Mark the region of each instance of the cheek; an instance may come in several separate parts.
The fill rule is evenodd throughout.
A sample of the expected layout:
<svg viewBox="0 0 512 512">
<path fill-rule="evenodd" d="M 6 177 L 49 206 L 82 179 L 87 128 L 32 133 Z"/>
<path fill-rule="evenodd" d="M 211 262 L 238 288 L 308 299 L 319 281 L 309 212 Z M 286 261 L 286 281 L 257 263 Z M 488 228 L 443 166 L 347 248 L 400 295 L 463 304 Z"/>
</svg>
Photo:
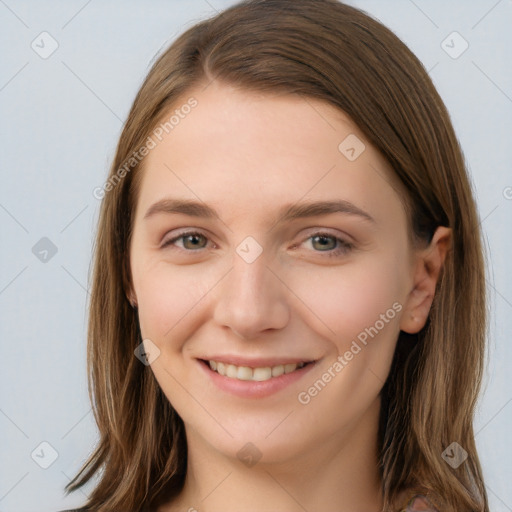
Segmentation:
<svg viewBox="0 0 512 512">
<path fill-rule="evenodd" d="M 276 298 L 289 297 L 290 322 L 300 322 L 309 339 L 324 347 L 325 359 L 321 366 L 305 380 L 290 400 L 301 416 L 300 427 L 289 426 L 288 438 L 301 438 L 315 435 L 313 431 L 320 429 L 328 436 L 336 432 L 340 426 L 362 415 L 378 394 L 387 376 L 398 332 L 398 314 L 393 304 L 400 301 L 400 266 L 391 255 L 386 258 L 368 255 L 352 265 L 324 266 L 295 266 L 292 270 L 274 269 L 287 285 Z M 191 422 L 204 420 L 204 411 L 194 407 L 189 394 L 177 383 L 188 383 L 199 403 L 215 403 L 216 397 L 208 388 L 195 388 L 190 368 L 179 355 L 210 320 L 215 304 L 210 303 L 208 294 L 225 272 L 214 266 L 174 266 L 160 262 L 134 269 L 134 284 L 140 305 L 139 316 L 143 338 L 150 338 L 161 349 L 161 357 L 151 367 L 165 394 L 182 417 Z M 223 416 L 234 432 L 245 432 L 249 427 L 227 408 Z M 343 369 L 333 367 L 339 356 L 344 358 Z M 381 314 L 387 315 L 388 322 L 380 330 Z M 269 424 L 275 425 L 277 420 L 269 410 Z M 207 419 L 208 428 L 218 428 Z M 318 418 L 323 418 L 322 426 L 318 426 Z M 282 336 L 286 336 L 288 331 L 285 326 Z M 366 344 L 361 341 L 366 334 Z M 360 349 L 353 346 L 354 340 Z"/>
<path fill-rule="evenodd" d="M 134 283 L 139 303 L 139 316 L 141 329 L 143 337 L 153 339 L 158 345 L 164 340 L 171 345 L 165 349 L 172 348 L 172 339 L 180 340 L 178 334 L 182 324 L 190 322 L 194 317 L 194 309 L 199 312 L 202 298 L 208 293 L 208 280 L 204 274 L 194 267 L 173 267 L 162 261 L 152 266 L 148 265 L 139 272 L 134 271 Z"/>
<path fill-rule="evenodd" d="M 308 307 L 312 315 L 320 319 L 323 326 L 321 330 L 327 338 L 335 342 L 342 350 L 348 340 L 354 339 L 367 328 L 373 326 L 378 322 L 377 327 L 381 327 L 381 315 L 385 315 L 386 330 L 388 325 L 398 325 L 399 311 L 401 307 L 396 305 L 402 302 L 402 272 L 393 257 L 377 257 L 368 255 L 353 265 L 320 268 L 313 277 L 309 271 L 297 274 L 293 280 L 293 289 Z"/>
<path fill-rule="evenodd" d="M 402 288 L 400 266 L 396 264 L 397 258 L 392 255 L 379 257 L 368 255 L 353 265 L 295 267 L 292 272 L 276 269 L 293 292 L 290 298 L 290 308 L 299 312 L 308 325 L 327 339 L 335 341 L 344 352 L 347 340 L 355 338 L 366 329 L 371 327 L 396 303 L 402 300 L 400 292 Z M 143 337 L 158 340 L 165 340 L 171 344 L 173 339 L 180 339 L 178 334 L 186 324 L 187 332 L 193 332 L 195 323 L 198 327 L 209 319 L 200 317 L 206 310 L 204 300 L 219 279 L 220 271 L 212 266 L 208 269 L 200 265 L 173 266 L 160 261 L 153 264 L 149 262 L 133 267 L 133 278 L 139 304 L 139 317 Z M 399 322 L 398 314 L 385 325 Z M 295 305 L 295 295 L 299 300 Z"/>
<path fill-rule="evenodd" d="M 369 259 L 364 264 L 337 268 L 335 272 L 318 273 L 314 286 L 304 300 L 329 328 L 327 337 L 331 349 L 321 365 L 302 387 L 299 401 L 304 407 L 302 412 L 312 418 L 322 415 L 325 420 L 326 435 L 334 433 L 341 423 L 359 417 L 377 397 L 388 376 L 399 331 L 399 319 L 402 306 L 400 265 L 393 264 L 394 258 Z M 307 286 L 302 283 L 303 293 L 307 293 Z"/>
</svg>

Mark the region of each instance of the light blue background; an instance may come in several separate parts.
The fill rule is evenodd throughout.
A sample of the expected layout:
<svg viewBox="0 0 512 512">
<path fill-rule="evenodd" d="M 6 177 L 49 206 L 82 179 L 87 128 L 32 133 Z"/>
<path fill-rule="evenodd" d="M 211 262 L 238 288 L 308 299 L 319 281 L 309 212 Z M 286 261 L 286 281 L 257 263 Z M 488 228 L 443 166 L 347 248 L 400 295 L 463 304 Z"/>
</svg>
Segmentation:
<svg viewBox="0 0 512 512">
<path fill-rule="evenodd" d="M 2 60 L 0 71 L 1 186 L 0 199 L 1 252 L 0 271 L 1 350 L 0 425 L 1 440 L 0 511 L 54 511 L 82 504 L 93 484 L 65 499 L 63 489 L 92 449 L 97 435 L 87 393 L 85 358 L 87 286 L 92 244 L 100 204 L 91 191 L 105 181 L 121 128 L 136 93 L 157 54 L 185 29 L 235 2 L 218 0 L 131 1 L 109 0 L 37 1 L 0 0 L 0 40 Z M 512 259 L 511 225 L 512 215 L 512 73 L 510 50 L 512 43 L 512 0 L 451 1 L 441 0 L 362 0 L 351 2 L 379 19 L 399 36 L 424 63 L 448 107 L 469 165 L 488 248 L 488 288 L 491 293 L 490 355 L 484 391 L 475 425 L 492 511 L 512 511 L 512 443 L 510 438 L 512 414 L 510 377 L 512 358 L 512 280 L 509 266 Z M 33 40 L 45 30 L 59 43 L 57 51 L 44 60 L 30 47 Z M 455 30 L 469 43 L 469 48 L 457 59 L 450 58 L 440 43 Z M 59 456 L 48 469 L 41 469 L 30 455 L 44 440 L 56 450 Z M 32 253 L 32 248 L 42 237 L 48 237 L 59 251 L 45 264 Z"/>
</svg>

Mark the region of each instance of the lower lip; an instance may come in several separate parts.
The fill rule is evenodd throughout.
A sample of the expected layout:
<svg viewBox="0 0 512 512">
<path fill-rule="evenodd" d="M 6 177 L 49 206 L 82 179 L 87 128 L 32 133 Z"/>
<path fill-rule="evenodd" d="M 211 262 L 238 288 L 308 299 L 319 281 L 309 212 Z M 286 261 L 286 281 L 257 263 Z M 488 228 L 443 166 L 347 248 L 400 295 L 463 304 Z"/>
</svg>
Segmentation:
<svg viewBox="0 0 512 512">
<path fill-rule="evenodd" d="M 273 377 L 265 381 L 246 381 L 228 377 L 219 374 L 211 369 L 208 364 L 201 360 L 197 360 L 200 366 L 206 373 L 217 387 L 224 391 L 243 398 L 261 398 L 269 396 L 276 393 L 299 380 L 315 366 L 314 362 L 308 364 L 301 368 L 287 374 L 283 374 L 278 377 Z"/>
</svg>

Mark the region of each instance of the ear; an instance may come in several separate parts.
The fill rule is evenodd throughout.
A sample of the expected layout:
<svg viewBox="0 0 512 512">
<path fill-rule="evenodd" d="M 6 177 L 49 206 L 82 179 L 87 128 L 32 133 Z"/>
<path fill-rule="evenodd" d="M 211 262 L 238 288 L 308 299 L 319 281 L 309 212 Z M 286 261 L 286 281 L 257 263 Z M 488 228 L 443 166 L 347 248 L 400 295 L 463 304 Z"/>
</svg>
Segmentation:
<svg viewBox="0 0 512 512">
<path fill-rule="evenodd" d="M 132 307 L 133 308 L 137 307 L 137 300 L 136 295 L 133 288 L 130 265 L 129 261 L 129 255 L 124 262 L 122 273 L 122 278 L 123 288 L 127 299 Z"/>
<path fill-rule="evenodd" d="M 418 252 L 415 257 L 416 261 L 412 288 L 406 300 L 400 322 L 400 329 L 410 334 L 416 334 L 425 326 L 435 294 L 437 282 L 447 254 L 451 248 L 452 240 L 452 229 L 440 225 L 436 230 L 428 247 Z"/>
<path fill-rule="evenodd" d="M 131 294 L 128 297 L 128 299 L 132 307 L 135 308 L 138 306 L 136 298 Z"/>
<path fill-rule="evenodd" d="M 136 296 L 133 290 L 133 288 L 130 283 L 127 289 L 126 296 L 132 307 L 137 307 L 137 301 Z"/>
</svg>

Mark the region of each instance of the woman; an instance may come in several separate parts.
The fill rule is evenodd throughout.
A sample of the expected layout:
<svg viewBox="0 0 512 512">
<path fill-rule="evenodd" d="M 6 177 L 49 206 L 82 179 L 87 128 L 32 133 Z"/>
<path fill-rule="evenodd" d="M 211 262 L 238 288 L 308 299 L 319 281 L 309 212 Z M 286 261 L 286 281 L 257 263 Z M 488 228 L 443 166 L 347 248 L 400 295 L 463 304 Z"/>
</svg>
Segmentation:
<svg viewBox="0 0 512 512">
<path fill-rule="evenodd" d="M 100 434 L 99 445 L 66 490 L 75 491 L 99 471 L 100 479 L 83 510 L 230 511 L 268 510 L 377 511 L 488 511 L 486 492 L 474 440 L 472 421 L 482 373 L 485 342 L 485 295 L 483 254 L 475 204 L 461 151 L 445 107 L 421 63 L 392 32 L 359 10 L 333 0 L 254 0 L 240 3 L 184 32 L 157 60 L 136 97 L 119 142 L 109 179 L 97 193 L 103 198 L 97 238 L 91 297 L 88 349 L 91 397 Z"/>
</svg>

